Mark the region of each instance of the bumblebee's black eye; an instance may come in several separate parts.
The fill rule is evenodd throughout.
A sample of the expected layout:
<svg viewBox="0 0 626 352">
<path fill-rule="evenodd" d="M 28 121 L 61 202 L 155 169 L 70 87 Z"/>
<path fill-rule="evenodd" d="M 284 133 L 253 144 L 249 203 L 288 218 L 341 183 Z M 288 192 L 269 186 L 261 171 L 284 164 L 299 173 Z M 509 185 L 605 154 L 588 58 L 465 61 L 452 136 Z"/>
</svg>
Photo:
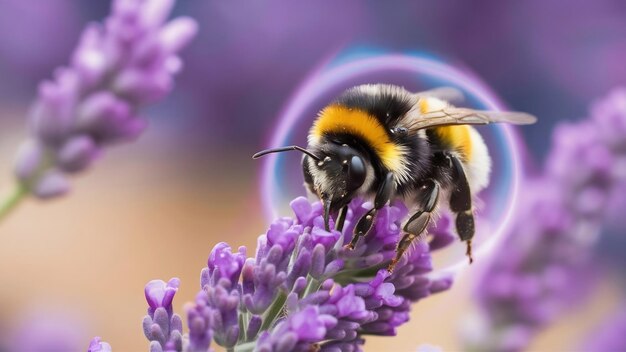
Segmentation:
<svg viewBox="0 0 626 352">
<path fill-rule="evenodd" d="M 401 127 L 396 127 L 391 129 L 392 134 L 400 136 L 406 136 L 408 133 L 408 129 L 405 127 L 403 127 L 399 126 Z"/>
<path fill-rule="evenodd" d="M 365 180 L 366 174 L 366 169 L 363 160 L 358 156 L 353 156 L 350 161 L 348 172 L 348 189 L 351 191 L 358 189 L 362 185 Z"/>
</svg>

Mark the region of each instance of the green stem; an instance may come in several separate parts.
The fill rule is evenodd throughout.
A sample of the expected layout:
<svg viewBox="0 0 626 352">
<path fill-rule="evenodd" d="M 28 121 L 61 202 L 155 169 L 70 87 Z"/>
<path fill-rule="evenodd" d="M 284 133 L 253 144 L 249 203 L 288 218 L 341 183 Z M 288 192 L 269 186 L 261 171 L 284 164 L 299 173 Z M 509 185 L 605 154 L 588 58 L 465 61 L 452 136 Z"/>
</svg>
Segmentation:
<svg viewBox="0 0 626 352">
<path fill-rule="evenodd" d="M 276 318 L 282 310 L 287 298 L 287 293 L 281 290 L 278 296 L 274 301 L 267 311 L 264 315 L 262 325 L 259 331 L 263 331 L 269 329 Z"/>
<path fill-rule="evenodd" d="M 239 328 L 240 330 L 238 342 L 243 342 L 247 340 L 247 338 L 246 333 L 247 333 L 246 329 L 247 325 L 244 321 L 245 321 L 244 313 L 243 312 L 239 314 L 238 318 Z"/>
<path fill-rule="evenodd" d="M 347 284 L 357 282 L 361 280 L 364 281 L 375 277 L 378 270 L 386 266 L 386 264 L 365 268 L 353 269 L 348 269 L 341 271 L 333 277 L 334 281 L 342 285 L 342 286 Z"/>
<path fill-rule="evenodd" d="M 12 210 L 16 208 L 19 203 L 24 199 L 27 194 L 27 189 L 22 184 L 18 184 L 10 195 L 0 203 L 0 221 L 2 221 L 7 215 L 11 213 Z"/>
<path fill-rule="evenodd" d="M 237 345 L 234 347 L 234 351 L 237 352 L 249 352 L 253 351 L 256 345 L 256 342 L 247 342 L 249 343 L 245 343 Z"/>
<path fill-rule="evenodd" d="M 305 297 L 314 292 L 318 291 L 321 284 L 319 281 L 310 276 L 308 277 L 307 278 L 307 285 L 301 297 Z"/>
</svg>

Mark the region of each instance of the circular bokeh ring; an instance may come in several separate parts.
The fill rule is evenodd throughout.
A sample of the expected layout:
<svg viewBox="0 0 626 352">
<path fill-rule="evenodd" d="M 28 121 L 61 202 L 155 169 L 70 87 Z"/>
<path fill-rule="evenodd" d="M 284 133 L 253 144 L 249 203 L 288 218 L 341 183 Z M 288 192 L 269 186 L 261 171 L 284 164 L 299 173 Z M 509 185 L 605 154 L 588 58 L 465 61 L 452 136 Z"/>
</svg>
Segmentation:
<svg viewBox="0 0 626 352">
<path fill-rule="evenodd" d="M 304 114 L 312 103 L 326 92 L 360 75 L 388 70 L 399 70 L 419 75 L 426 75 L 455 86 L 474 97 L 485 108 L 491 110 L 502 110 L 506 107 L 497 96 L 478 78 L 472 73 L 433 58 L 414 55 L 394 54 L 380 54 L 343 61 L 335 65 L 325 66 L 316 70 L 303 82 L 290 99 L 279 116 L 269 143 L 268 148 L 272 148 L 287 145 L 291 131 L 302 118 L 311 118 Z M 494 125 L 504 137 L 503 140 L 504 146 L 508 151 L 509 164 L 507 197 L 502 214 L 491 228 L 489 236 L 475 251 L 475 258 L 485 257 L 496 247 L 506 231 L 514 213 L 521 171 L 521 158 L 518 138 L 513 128 L 506 125 Z M 270 155 L 263 160 L 260 182 L 261 197 L 266 218 L 271 221 L 277 217 L 280 204 L 281 185 L 276 173 L 279 158 L 275 155 Z M 436 268 L 435 274 L 446 273 L 457 273 L 468 265 L 466 258 L 460 258 L 456 262 L 443 268 Z"/>
</svg>

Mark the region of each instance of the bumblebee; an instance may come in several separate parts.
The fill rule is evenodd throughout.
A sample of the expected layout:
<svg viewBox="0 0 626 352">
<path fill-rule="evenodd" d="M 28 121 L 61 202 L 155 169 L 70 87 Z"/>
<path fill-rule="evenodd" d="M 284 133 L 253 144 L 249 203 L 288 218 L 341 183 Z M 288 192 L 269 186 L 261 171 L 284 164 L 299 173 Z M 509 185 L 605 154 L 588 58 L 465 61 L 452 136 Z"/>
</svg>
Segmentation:
<svg viewBox="0 0 626 352">
<path fill-rule="evenodd" d="M 351 242 L 345 246 L 352 250 L 361 237 L 365 236 L 372 227 L 377 211 L 392 199 L 400 198 L 408 205 L 412 215 L 404 222 L 403 235 L 397 245 L 396 255 L 387 268 L 392 270 L 413 241 L 424 233 L 438 208 L 448 208 L 455 216 L 456 233 L 467 246 L 466 254 L 472 264 L 472 240 L 475 230 L 472 202 L 477 193 L 488 185 L 491 163 L 487 148 L 482 137 L 473 126 L 501 122 L 519 124 L 533 124 L 537 118 L 526 113 L 485 111 L 456 107 L 451 104 L 462 100 L 462 92 L 448 87 L 416 93 L 412 93 L 399 86 L 381 84 L 357 86 L 347 90 L 320 112 L 309 132 L 307 148 L 292 146 L 261 151 L 252 157 L 257 158 L 270 153 L 296 150 L 304 153 L 302 163 L 305 185 L 323 204 L 325 228 L 330 231 L 330 215 L 337 215 L 336 229 L 342 230 L 349 202 L 357 196 L 373 200 L 373 207 L 357 221 Z"/>
</svg>

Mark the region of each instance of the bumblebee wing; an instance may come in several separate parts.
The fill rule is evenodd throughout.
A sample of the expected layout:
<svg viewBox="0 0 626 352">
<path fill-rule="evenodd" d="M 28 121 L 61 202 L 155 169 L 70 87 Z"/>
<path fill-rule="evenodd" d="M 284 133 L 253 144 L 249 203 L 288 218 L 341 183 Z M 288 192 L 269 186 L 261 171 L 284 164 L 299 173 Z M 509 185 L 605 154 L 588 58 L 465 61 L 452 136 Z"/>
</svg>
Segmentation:
<svg viewBox="0 0 626 352">
<path fill-rule="evenodd" d="M 409 130 L 418 130 L 432 127 L 454 125 L 481 125 L 493 123 L 508 123 L 520 125 L 532 124 L 537 121 L 536 117 L 526 113 L 518 112 L 490 111 L 476 110 L 465 108 L 450 107 L 422 114 L 409 123 Z"/>
<path fill-rule="evenodd" d="M 465 97 L 461 90 L 451 87 L 440 87 L 429 90 L 415 93 L 416 98 L 428 98 L 428 97 L 440 99 L 453 104 L 457 104 L 463 102 Z"/>
</svg>

